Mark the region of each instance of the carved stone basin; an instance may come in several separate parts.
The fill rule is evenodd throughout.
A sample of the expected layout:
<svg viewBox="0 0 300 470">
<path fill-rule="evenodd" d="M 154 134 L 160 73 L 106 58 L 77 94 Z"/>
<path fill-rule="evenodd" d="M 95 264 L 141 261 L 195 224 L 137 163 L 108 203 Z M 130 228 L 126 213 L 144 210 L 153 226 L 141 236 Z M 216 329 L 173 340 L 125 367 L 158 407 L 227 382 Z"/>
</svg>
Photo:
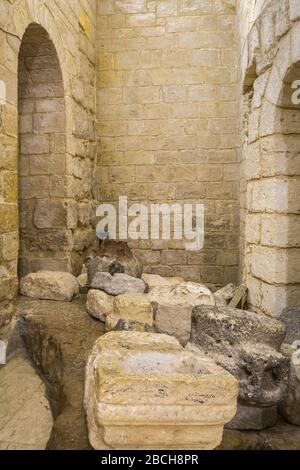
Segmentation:
<svg viewBox="0 0 300 470">
<path fill-rule="evenodd" d="M 96 449 L 213 449 L 221 443 L 224 424 L 230 421 L 236 412 L 238 383 L 232 375 L 215 365 L 212 361 L 184 350 L 176 339 L 169 336 L 155 334 L 123 331 L 109 333 L 100 338 L 96 343 L 87 365 L 86 374 L 85 407 L 87 412 L 90 443 Z"/>
</svg>

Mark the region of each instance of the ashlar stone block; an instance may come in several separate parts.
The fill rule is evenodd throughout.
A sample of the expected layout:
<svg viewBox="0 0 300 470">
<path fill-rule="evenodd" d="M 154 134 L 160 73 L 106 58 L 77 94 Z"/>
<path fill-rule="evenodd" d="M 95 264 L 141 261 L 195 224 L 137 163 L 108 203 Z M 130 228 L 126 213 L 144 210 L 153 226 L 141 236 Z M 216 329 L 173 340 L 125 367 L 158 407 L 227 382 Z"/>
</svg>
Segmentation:
<svg viewBox="0 0 300 470">
<path fill-rule="evenodd" d="M 228 373 L 208 359 L 183 350 L 176 339 L 163 335 L 124 331 L 108 333 L 97 340 L 86 367 L 85 405 L 88 421 L 89 437 L 92 447 L 98 450 L 103 449 L 215 449 L 221 442 L 224 424 L 235 415 L 238 390 L 238 382 Z"/>
</svg>

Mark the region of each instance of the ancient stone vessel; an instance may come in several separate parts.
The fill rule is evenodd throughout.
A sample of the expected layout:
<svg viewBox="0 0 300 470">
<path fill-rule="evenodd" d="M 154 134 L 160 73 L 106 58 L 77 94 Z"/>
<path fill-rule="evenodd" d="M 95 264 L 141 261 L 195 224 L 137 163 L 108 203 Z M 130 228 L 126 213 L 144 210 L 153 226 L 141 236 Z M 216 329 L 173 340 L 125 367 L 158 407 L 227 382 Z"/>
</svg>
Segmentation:
<svg viewBox="0 0 300 470">
<path fill-rule="evenodd" d="M 142 276 L 143 267 L 139 261 L 134 255 L 128 246 L 126 242 L 123 242 L 111 240 L 105 240 L 102 244 L 97 254 L 94 258 L 90 258 L 86 260 L 86 263 L 88 271 L 88 276 L 89 284 L 91 285 L 96 274 L 102 272 L 107 272 L 113 275 L 116 273 L 124 273 L 132 277 L 139 278 Z"/>
<path fill-rule="evenodd" d="M 216 364 L 224 368 L 238 379 L 240 384 L 239 401 L 239 412 L 230 425 L 234 429 L 262 429 L 275 423 L 277 415 L 277 405 L 287 395 L 289 370 L 289 360 L 279 352 L 285 335 L 285 327 L 283 323 L 266 316 L 246 311 L 224 307 L 197 306 L 193 309 L 191 343 L 197 346 L 199 351 L 206 354 L 215 360 Z"/>
<path fill-rule="evenodd" d="M 98 339 L 88 362 L 86 370 L 85 405 L 87 413 L 90 444 L 97 449 L 213 449 L 221 443 L 224 424 L 232 419 L 236 412 L 236 404 L 238 392 L 238 383 L 232 375 L 217 366 L 207 358 L 197 356 L 183 349 L 175 338 L 157 334 L 121 331 L 109 333 Z"/>
</svg>

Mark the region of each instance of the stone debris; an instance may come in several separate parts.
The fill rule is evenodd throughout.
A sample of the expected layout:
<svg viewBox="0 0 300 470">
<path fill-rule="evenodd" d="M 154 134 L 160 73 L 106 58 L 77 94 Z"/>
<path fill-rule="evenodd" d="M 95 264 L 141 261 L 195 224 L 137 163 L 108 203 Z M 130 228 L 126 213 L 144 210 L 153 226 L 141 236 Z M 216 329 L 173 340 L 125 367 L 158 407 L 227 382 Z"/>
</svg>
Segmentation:
<svg viewBox="0 0 300 470">
<path fill-rule="evenodd" d="M 152 306 L 147 295 L 141 294 L 130 294 L 126 295 L 122 295 L 115 298 L 113 313 L 109 314 L 106 319 L 106 331 L 117 330 L 151 331 L 153 324 L 153 313 Z"/>
<path fill-rule="evenodd" d="M 86 262 L 88 271 L 88 276 L 89 284 L 93 285 L 93 280 L 96 275 L 101 272 L 107 272 L 113 275 L 117 273 L 124 273 L 132 277 L 141 278 L 143 268 L 141 264 L 131 251 L 126 242 L 123 242 L 111 240 L 105 240 L 102 244 L 96 256 L 87 260 Z"/>
<path fill-rule="evenodd" d="M 263 315 L 227 307 L 219 307 L 199 306 L 194 308 L 192 316 L 192 325 L 191 342 L 198 347 L 201 352 L 206 354 L 216 361 L 219 366 L 223 367 L 237 378 L 240 384 L 240 391 L 239 396 L 240 404 L 268 407 L 272 407 L 284 399 L 287 393 L 289 370 L 289 361 L 279 351 L 285 335 L 285 327 L 282 322 Z M 238 415 L 234 423 L 244 422 Z"/>
<path fill-rule="evenodd" d="M 98 450 L 105 449 L 155 449 L 208 450 L 216 448 L 221 442 L 224 424 L 230 421 L 235 414 L 238 391 L 238 383 L 233 376 L 217 366 L 206 357 L 200 357 L 183 349 L 175 338 L 164 335 L 124 331 L 109 333 L 98 339 L 86 366 L 85 399 L 90 442 L 93 448 Z"/>
<path fill-rule="evenodd" d="M 22 295 L 35 299 L 61 301 L 71 301 L 75 295 L 78 295 L 79 291 L 79 285 L 77 279 L 72 274 L 65 272 L 44 271 L 40 271 L 36 273 L 31 273 L 20 280 L 20 290 Z"/>
<path fill-rule="evenodd" d="M 280 319 L 286 324 L 287 331 L 282 351 L 290 360 L 290 372 L 289 389 L 287 397 L 280 405 L 280 412 L 289 423 L 300 426 L 300 308 L 291 308 L 284 311 Z"/>
<path fill-rule="evenodd" d="M 209 289 L 203 285 L 190 282 L 185 282 L 171 286 L 155 287 L 149 292 L 149 298 L 153 305 L 154 311 L 154 323 L 157 332 L 175 336 L 183 346 L 189 341 L 191 330 L 191 317 L 193 307 L 197 305 L 215 305 L 215 300 L 213 295 Z"/>
<path fill-rule="evenodd" d="M 86 307 L 88 313 L 95 318 L 105 323 L 107 317 L 113 313 L 114 309 L 114 297 L 109 295 L 102 291 L 92 289 L 88 291 Z"/>
<path fill-rule="evenodd" d="M 159 287 L 164 287 L 175 286 L 179 284 L 186 282 L 183 278 L 179 277 L 163 277 L 158 275 L 148 274 L 144 274 L 143 273 L 142 278 L 147 285 L 148 286 L 148 290 L 150 291 L 154 288 Z"/>
<path fill-rule="evenodd" d="M 216 305 L 219 306 L 227 306 L 234 296 L 235 292 L 236 292 L 237 288 L 234 284 L 231 283 L 213 293 L 216 301 Z"/>
<path fill-rule="evenodd" d="M 125 274 L 118 273 L 112 276 L 109 272 L 97 272 L 94 277 L 90 285 L 91 289 L 99 289 L 104 291 L 108 294 L 115 296 L 127 294 L 144 293 L 146 289 L 146 285 L 142 279 L 135 278 Z"/>
<path fill-rule="evenodd" d="M 243 309 L 247 299 L 247 288 L 245 285 L 241 285 L 236 291 L 232 299 L 229 303 L 228 306 L 232 308 L 236 308 L 241 307 L 241 309 Z"/>
</svg>

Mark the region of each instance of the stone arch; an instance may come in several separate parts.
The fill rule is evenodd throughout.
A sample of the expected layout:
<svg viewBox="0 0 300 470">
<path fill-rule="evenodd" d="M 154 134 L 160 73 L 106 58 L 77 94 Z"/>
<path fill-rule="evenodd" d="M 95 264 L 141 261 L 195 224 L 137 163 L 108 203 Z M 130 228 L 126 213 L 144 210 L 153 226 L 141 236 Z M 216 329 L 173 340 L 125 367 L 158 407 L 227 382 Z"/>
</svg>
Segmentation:
<svg viewBox="0 0 300 470">
<path fill-rule="evenodd" d="M 278 51 L 269 71 L 265 72 L 267 79 L 263 91 L 261 88 L 260 107 L 256 110 L 258 132 L 254 139 L 256 148 L 255 157 L 257 164 L 248 188 L 249 207 L 248 205 L 250 233 L 252 223 L 256 228 L 248 238 L 250 275 L 247 280 L 250 290 L 251 306 L 268 314 L 278 316 L 284 308 L 300 306 L 300 152 L 300 103 L 293 103 L 292 97 L 296 90 L 292 86 L 295 80 L 300 80 L 300 44 L 296 34 L 299 29 L 299 23 L 295 23 L 287 34 L 279 43 Z"/>
<path fill-rule="evenodd" d="M 72 201 L 65 198 L 66 150 L 66 113 L 63 77 L 56 49 L 46 30 L 37 23 L 31 23 L 25 30 L 19 52 L 18 83 L 19 141 L 19 222 L 20 245 L 19 260 L 19 272 L 21 276 L 29 272 L 42 269 L 65 270 L 70 270 L 71 232 L 70 212 L 72 207 Z"/>
</svg>

